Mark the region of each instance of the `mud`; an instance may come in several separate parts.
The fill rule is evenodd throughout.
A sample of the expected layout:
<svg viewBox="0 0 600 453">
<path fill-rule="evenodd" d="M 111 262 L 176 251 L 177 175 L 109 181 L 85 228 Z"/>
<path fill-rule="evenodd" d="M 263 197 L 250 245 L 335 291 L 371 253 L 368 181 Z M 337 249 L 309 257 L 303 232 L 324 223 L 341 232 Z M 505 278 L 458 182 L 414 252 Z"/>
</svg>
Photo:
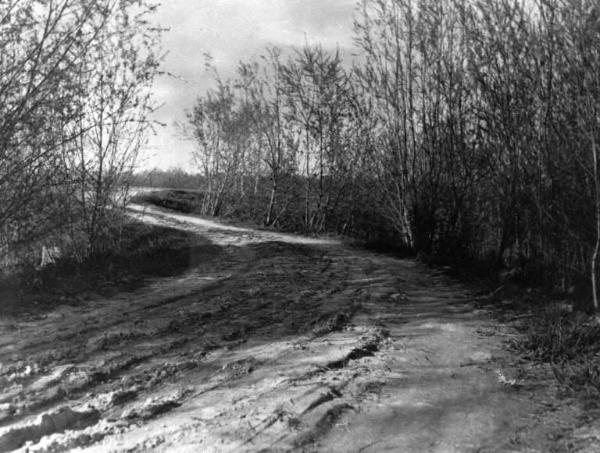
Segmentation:
<svg viewBox="0 0 600 453">
<path fill-rule="evenodd" d="M 567 451 L 568 444 L 586 452 L 598 441 L 597 431 L 580 428 L 575 444 L 570 434 L 581 412 L 570 401 L 558 400 L 550 370 L 523 364 L 506 346 L 518 335 L 510 324 L 501 324 L 478 305 L 478 293 L 417 262 L 349 248 L 332 239 L 309 238 L 221 225 L 212 221 L 133 205 L 131 215 L 136 219 L 191 231 L 211 240 L 217 249 L 190 250 L 190 269 L 182 276 L 157 279 L 143 288 L 106 298 L 97 297 L 75 306 L 59 306 L 43 316 L 17 316 L 0 319 L 0 451 L 16 450 L 34 452 L 82 451 L 275 452 L 285 451 L 362 452 L 442 452 Z"/>
</svg>

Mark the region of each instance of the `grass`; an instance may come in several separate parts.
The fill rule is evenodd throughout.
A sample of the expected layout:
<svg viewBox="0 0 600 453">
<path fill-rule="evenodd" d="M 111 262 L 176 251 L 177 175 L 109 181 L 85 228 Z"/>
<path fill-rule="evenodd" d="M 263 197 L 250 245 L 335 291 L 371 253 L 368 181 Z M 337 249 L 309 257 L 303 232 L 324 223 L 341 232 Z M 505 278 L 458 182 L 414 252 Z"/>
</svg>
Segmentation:
<svg viewBox="0 0 600 453">
<path fill-rule="evenodd" d="M 531 320 L 532 324 L 526 329 L 524 340 L 516 346 L 529 355 L 533 360 L 551 365 L 555 376 L 564 389 L 575 395 L 582 397 L 587 405 L 600 406 L 600 326 L 594 318 L 579 312 L 567 312 L 555 306 L 536 310 Z"/>
<path fill-rule="evenodd" d="M 557 308 L 546 308 L 539 311 L 535 317 L 536 321 L 529 329 L 524 345 L 531 353 L 537 359 L 554 363 L 576 359 L 583 354 L 595 354 L 600 352 L 600 326 L 585 315 L 569 313 Z"/>
<path fill-rule="evenodd" d="M 17 315 L 24 312 L 43 311 L 59 304 L 73 304 L 98 296 L 110 296 L 120 291 L 132 290 L 141 287 L 151 278 L 179 275 L 189 269 L 203 264 L 208 265 L 221 253 L 222 248 L 194 234 L 170 228 L 143 224 L 138 222 L 127 222 L 121 228 L 116 247 L 109 251 L 93 254 L 81 262 L 69 257 L 60 258 L 54 263 L 40 270 L 22 275 L 18 284 L 16 279 L 0 284 L 0 314 L 8 314 Z"/>
</svg>

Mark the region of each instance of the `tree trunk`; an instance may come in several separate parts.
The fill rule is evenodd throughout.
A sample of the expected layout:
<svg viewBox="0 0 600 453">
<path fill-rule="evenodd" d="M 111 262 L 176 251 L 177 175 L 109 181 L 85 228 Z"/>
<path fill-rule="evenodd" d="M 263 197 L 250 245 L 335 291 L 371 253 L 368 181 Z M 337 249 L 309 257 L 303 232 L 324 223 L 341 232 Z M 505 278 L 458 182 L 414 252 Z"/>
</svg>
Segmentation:
<svg viewBox="0 0 600 453">
<path fill-rule="evenodd" d="M 274 206 L 275 201 L 275 197 L 277 189 L 277 178 L 273 174 L 271 178 L 272 180 L 272 184 L 270 198 L 265 221 L 265 226 L 270 226 L 272 222 Z"/>
<path fill-rule="evenodd" d="M 600 247 L 600 183 L 598 179 L 598 158 L 595 138 L 593 135 L 592 138 L 593 171 L 595 192 L 595 206 L 596 228 L 596 241 L 591 263 L 591 276 L 592 284 L 593 304 L 596 315 L 598 315 L 599 307 L 597 289 L 597 275 L 596 264 Z"/>
<path fill-rule="evenodd" d="M 305 205 L 305 227 L 306 231 L 310 231 L 310 185 L 310 162 L 309 145 L 310 147 L 308 126 L 306 129 L 306 183 L 305 194 L 306 198 Z"/>
</svg>

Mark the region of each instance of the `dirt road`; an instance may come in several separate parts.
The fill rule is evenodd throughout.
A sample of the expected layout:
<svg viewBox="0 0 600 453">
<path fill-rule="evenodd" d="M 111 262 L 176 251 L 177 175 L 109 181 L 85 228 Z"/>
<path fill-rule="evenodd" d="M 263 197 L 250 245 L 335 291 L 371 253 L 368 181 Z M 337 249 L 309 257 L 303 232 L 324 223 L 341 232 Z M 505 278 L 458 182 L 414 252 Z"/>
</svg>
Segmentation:
<svg viewBox="0 0 600 453">
<path fill-rule="evenodd" d="M 543 367 L 523 376 L 515 365 L 518 359 L 505 348 L 517 335 L 510 325 L 501 325 L 485 310 L 477 308 L 478 296 L 465 287 L 416 262 L 349 248 L 336 242 L 226 226 L 196 218 L 133 206 L 131 215 L 143 221 L 180 228 L 203 235 L 213 245 L 194 251 L 187 274 L 158 280 L 140 290 L 105 299 L 92 300 L 75 307 L 60 307 L 47 314 L 0 320 L 0 452 L 18 449 L 31 452 L 82 451 L 272 452 L 289 451 L 358 452 L 451 452 L 562 451 L 561 434 L 578 412 L 555 399 L 551 376 Z"/>
</svg>

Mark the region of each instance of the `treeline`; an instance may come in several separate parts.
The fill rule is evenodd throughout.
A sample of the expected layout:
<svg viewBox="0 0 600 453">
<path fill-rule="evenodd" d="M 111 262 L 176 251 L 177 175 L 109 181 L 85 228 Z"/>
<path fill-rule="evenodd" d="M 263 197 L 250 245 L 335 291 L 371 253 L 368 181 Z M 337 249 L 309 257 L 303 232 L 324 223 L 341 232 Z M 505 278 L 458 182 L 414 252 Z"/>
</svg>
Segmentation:
<svg viewBox="0 0 600 453">
<path fill-rule="evenodd" d="M 155 168 L 149 170 L 137 171 L 127 176 L 127 181 L 130 186 L 158 188 L 196 189 L 202 184 L 200 175 L 191 174 L 180 168 L 173 168 L 166 170 Z"/>
<path fill-rule="evenodd" d="M 285 226 L 309 232 L 338 231 L 360 236 L 382 236 L 405 248 L 430 254 L 480 260 L 513 268 L 530 277 L 537 273 L 547 279 L 588 279 L 595 270 L 600 232 L 600 196 L 597 155 L 600 99 L 600 5 L 592 0 L 362 0 L 359 5 L 354 34 L 359 53 L 354 64 L 342 62 L 340 56 L 317 47 L 306 47 L 287 58 L 274 48 L 258 61 L 240 64 L 236 80 L 217 80 L 217 87 L 200 98 L 188 116 L 187 133 L 197 143 L 197 161 L 203 176 L 204 213 L 216 215 L 241 209 L 266 225 Z"/>
<path fill-rule="evenodd" d="M 282 229 L 318 233 L 333 231 L 374 239 L 388 235 L 393 238 L 395 232 L 384 220 L 377 206 L 379 195 L 376 190 L 364 191 L 367 185 L 377 186 L 377 180 L 365 170 L 372 164 L 362 149 L 366 128 L 361 126 L 362 105 L 358 104 L 357 87 L 352 84 L 352 75 L 344 66 L 339 54 L 330 54 L 318 47 L 307 47 L 297 52 L 294 58 L 284 61 L 279 50 L 272 47 L 260 61 L 240 64 L 238 79 L 225 81 L 217 78 L 217 87 L 199 99 L 188 117 L 184 133 L 197 144 L 195 158 L 201 179 L 200 189 L 204 195 L 200 211 L 205 214 L 247 218 Z"/>
<path fill-rule="evenodd" d="M 2 269 L 27 259 L 28 252 L 35 249 L 38 257 L 41 244 L 79 258 L 106 246 L 118 199 L 115 193 L 122 188 L 122 175 L 131 170 L 148 124 L 148 114 L 151 110 L 150 87 L 157 71 L 159 58 L 156 53 L 160 31 L 151 24 L 150 15 L 156 7 L 146 0 L 9 0 L 0 2 L 0 254 Z"/>
</svg>

